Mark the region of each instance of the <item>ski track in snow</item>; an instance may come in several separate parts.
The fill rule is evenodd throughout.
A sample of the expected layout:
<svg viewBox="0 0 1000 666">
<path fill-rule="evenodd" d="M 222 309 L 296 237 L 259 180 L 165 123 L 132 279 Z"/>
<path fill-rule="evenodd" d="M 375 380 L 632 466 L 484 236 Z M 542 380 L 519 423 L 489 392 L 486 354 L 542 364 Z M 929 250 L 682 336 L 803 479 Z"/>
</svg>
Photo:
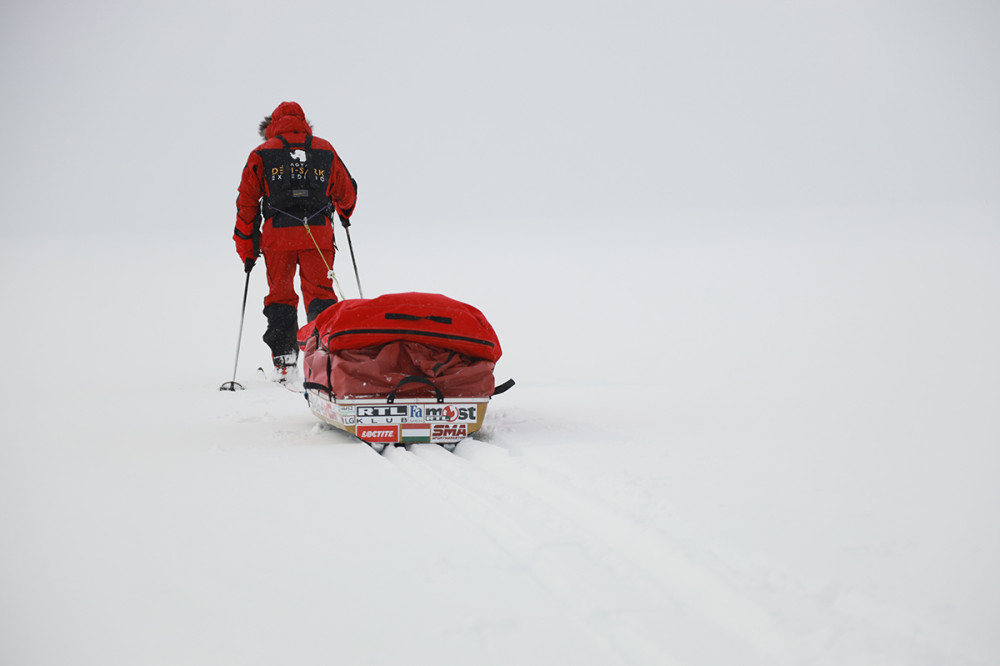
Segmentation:
<svg viewBox="0 0 1000 666">
<path fill-rule="evenodd" d="M 668 664 L 684 663 L 668 656 L 671 650 L 634 623 L 645 616 L 658 616 L 656 591 L 648 586 L 634 567 L 624 566 L 619 550 L 609 547 L 603 533 L 589 530 L 590 507 L 583 502 L 570 512 L 553 495 L 564 491 L 501 459 L 502 451 L 491 445 L 473 441 L 460 444 L 454 455 L 432 445 L 385 449 L 384 457 L 396 465 L 425 490 L 434 493 L 486 535 L 559 604 L 586 638 L 608 663 L 631 663 L 657 658 Z M 603 634 L 594 632 L 592 623 L 602 624 Z"/>
<path fill-rule="evenodd" d="M 612 663 L 686 663 L 672 653 L 673 636 L 684 623 L 683 609 L 690 606 L 715 622 L 725 638 L 745 642 L 772 663 L 787 663 L 782 641 L 766 613 L 731 590 L 709 572 L 693 564 L 666 541 L 567 486 L 557 484 L 495 444 L 467 439 L 452 454 L 436 446 L 389 447 L 382 453 L 424 489 L 437 495 L 488 536 L 558 601 L 581 628 L 581 636 L 595 636 L 591 623 L 600 623 L 605 638 L 598 646 Z"/>
<path fill-rule="evenodd" d="M 716 662 L 740 653 L 742 664 L 821 664 L 864 663 L 870 654 L 910 654 L 909 664 L 936 664 L 947 649 L 932 643 L 933 631 L 917 652 L 908 641 L 906 620 L 891 621 L 891 613 L 855 596 L 833 602 L 776 572 L 755 574 L 768 580 L 772 599 L 766 608 L 760 600 L 760 590 L 744 594 L 729 580 L 733 575 L 721 561 L 717 570 L 686 554 L 689 544 L 642 524 L 641 519 L 600 500 L 555 471 L 527 461 L 488 439 L 488 431 L 460 443 L 452 454 L 437 445 L 389 446 L 380 454 L 412 480 L 422 491 L 433 494 L 488 537 L 557 602 L 599 656 L 594 663 L 679 665 Z M 950 652 L 948 664 L 975 663 Z M 685 654 L 696 637 L 697 652 Z M 499 657 L 493 663 L 511 663 Z"/>
</svg>

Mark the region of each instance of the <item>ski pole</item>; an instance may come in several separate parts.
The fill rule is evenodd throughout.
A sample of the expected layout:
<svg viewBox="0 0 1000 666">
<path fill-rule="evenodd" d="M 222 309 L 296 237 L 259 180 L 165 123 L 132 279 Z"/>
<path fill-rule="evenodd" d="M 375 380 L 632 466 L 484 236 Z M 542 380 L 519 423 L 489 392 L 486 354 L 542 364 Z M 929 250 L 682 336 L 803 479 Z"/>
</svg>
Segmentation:
<svg viewBox="0 0 1000 666">
<path fill-rule="evenodd" d="M 228 382 L 224 382 L 220 387 L 220 391 L 226 390 L 230 391 L 243 390 L 246 388 L 235 381 L 238 365 L 243 328 L 245 316 L 245 312 L 250 276 L 250 271 L 247 269 L 245 286 L 242 303 L 241 314 L 236 354 L 236 359 L 234 365 L 233 380 Z"/>
<path fill-rule="evenodd" d="M 359 292 L 359 297 L 364 298 L 359 276 L 357 264 L 356 262 L 349 228 L 350 226 L 349 220 L 341 217 L 341 223 L 345 230 L 347 237 L 351 256 Z"/>
</svg>

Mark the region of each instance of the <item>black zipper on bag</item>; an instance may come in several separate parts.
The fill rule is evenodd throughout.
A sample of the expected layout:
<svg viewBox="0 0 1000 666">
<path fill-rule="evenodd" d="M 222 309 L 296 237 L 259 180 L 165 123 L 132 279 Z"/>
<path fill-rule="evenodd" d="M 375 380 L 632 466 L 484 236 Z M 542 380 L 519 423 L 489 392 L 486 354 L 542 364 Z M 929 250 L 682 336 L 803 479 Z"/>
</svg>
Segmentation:
<svg viewBox="0 0 1000 666">
<path fill-rule="evenodd" d="M 399 313 L 385 313 L 385 319 L 390 320 L 402 320 L 411 321 L 428 320 L 437 323 L 445 324 L 449 325 L 453 323 L 452 318 L 436 315 L 421 316 Z"/>
<path fill-rule="evenodd" d="M 491 347 L 495 347 L 494 342 L 469 337 L 450 334 L 438 333 L 416 330 L 392 329 L 351 329 L 329 334 L 326 337 L 330 339 L 346 335 L 359 334 L 389 334 L 412 335 L 449 340 L 468 342 Z"/>
</svg>

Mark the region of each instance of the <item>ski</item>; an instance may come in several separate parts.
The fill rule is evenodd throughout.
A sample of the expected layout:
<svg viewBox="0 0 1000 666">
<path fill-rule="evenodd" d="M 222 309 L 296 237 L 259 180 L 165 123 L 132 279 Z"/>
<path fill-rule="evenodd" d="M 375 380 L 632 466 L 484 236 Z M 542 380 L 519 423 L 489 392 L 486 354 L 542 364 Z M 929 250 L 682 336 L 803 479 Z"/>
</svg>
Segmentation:
<svg viewBox="0 0 1000 666">
<path fill-rule="evenodd" d="M 450 453 L 454 453 L 458 443 L 439 443 L 431 444 L 427 443 L 415 444 L 391 443 L 376 443 L 368 442 L 364 440 L 360 440 L 379 455 L 384 455 L 385 451 L 390 447 L 397 448 L 403 448 L 409 452 L 413 446 L 436 446 Z"/>
<path fill-rule="evenodd" d="M 258 370 L 264 378 L 271 383 L 276 384 L 292 392 L 300 395 L 304 394 L 304 390 L 301 378 L 296 375 L 289 378 L 277 378 L 272 375 L 269 375 L 263 367 L 258 367 Z"/>
</svg>

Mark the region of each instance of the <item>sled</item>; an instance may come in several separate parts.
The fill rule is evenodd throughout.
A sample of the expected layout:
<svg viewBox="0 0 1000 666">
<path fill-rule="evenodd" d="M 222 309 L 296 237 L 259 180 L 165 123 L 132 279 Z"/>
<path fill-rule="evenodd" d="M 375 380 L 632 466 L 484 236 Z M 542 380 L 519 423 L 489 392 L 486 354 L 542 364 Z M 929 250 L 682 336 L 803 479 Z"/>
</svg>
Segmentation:
<svg viewBox="0 0 1000 666">
<path fill-rule="evenodd" d="M 512 387 L 513 380 L 495 388 L 493 370 L 502 353 L 495 331 L 478 309 L 442 295 L 412 292 L 342 301 L 326 309 L 315 320 L 300 329 L 297 336 L 302 359 L 304 393 L 311 412 L 323 422 L 347 432 L 380 450 L 386 445 L 437 444 L 450 448 L 482 428 L 491 397 Z"/>
</svg>

